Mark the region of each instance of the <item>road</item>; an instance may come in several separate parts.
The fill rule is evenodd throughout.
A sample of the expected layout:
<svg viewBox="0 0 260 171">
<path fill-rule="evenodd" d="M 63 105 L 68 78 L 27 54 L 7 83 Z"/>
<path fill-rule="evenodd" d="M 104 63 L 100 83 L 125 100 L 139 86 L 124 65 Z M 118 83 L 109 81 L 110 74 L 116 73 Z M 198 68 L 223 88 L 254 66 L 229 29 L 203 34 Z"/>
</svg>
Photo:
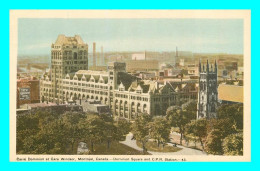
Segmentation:
<svg viewBox="0 0 260 171">
<path fill-rule="evenodd" d="M 148 151 L 150 154 L 155 155 L 207 155 L 206 153 L 199 150 L 197 150 L 189 148 L 179 145 L 176 146 L 183 149 L 179 150 L 181 151 L 173 152 L 166 152 L 168 153 L 162 152 L 156 152 Z M 134 134 L 130 133 L 126 136 L 126 140 L 124 141 L 119 142 L 123 144 L 124 144 L 137 150 L 141 151 L 144 150 L 136 145 L 136 140 L 132 140 L 130 139 L 134 136 L 132 135 Z"/>
</svg>

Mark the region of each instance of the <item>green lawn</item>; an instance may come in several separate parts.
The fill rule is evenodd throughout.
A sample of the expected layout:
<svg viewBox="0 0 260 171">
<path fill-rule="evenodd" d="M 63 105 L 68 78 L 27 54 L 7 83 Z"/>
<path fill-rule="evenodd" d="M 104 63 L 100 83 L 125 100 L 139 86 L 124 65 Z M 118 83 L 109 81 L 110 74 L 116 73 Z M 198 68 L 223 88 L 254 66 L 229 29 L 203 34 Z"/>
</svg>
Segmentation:
<svg viewBox="0 0 260 171">
<path fill-rule="evenodd" d="M 107 144 L 105 143 L 95 144 L 94 147 L 94 152 L 91 152 L 90 156 L 91 155 L 143 155 L 143 152 L 136 150 L 126 145 L 122 144 L 118 142 L 112 142 L 109 149 L 107 148 Z M 144 154 L 147 155 L 149 155 L 149 153 Z M 90 147 L 89 145 L 88 147 Z"/>
<path fill-rule="evenodd" d="M 148 141 L 145 146 L 146 147 L 148 151 L 159 152 L 176 152 L 182 149 L 182 148 L 170 146 L 169 145 L 165 145 L 163 148 L 162 143 L 159 147 L 159 149 L 157 143 L 157 142 L 152 141 Z M 137 143 L 137 144 L 141 149 L 142 147 L 142 142 L 141 144 L 138 140 Z"/>
</svg>

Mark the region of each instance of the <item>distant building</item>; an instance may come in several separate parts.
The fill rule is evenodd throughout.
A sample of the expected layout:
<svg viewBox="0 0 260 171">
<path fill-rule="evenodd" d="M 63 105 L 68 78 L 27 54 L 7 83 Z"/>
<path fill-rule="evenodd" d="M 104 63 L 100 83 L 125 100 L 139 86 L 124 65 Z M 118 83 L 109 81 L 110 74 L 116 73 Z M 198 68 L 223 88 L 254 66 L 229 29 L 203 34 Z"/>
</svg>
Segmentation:
<svg viewBox="0 0 260 171">
<path fill-rule="evenodd" d="M 225 104 L 244 103 L 243 102 L 243 86 L 231 85 L 224 84 L 220 84 L 218 87 L 218 98 L 220 103 Z"/>
<path fill-rule="evenodd" d="M 139 77 L 141 79 L 146 80 L 155 79 L 156 77 L 156 72 L 141 72 L 136 74 L 138 78 Z"/>
<path fill-rule="evenodd" d="M 209 65 L 208 60 L 206 66 L 201 66 L 201 63 L 199 63 L 199 88 L 198 103 L 198 107 L 197 118 L 215 118 L 216 116 L 216 112 L 218 99 L 218 95 L 217 72 L 217 65 L 215 60 L 215 67 Z"/>
<path fill-rule="evenodd" d="M 20 106 L 20 105 L 34 103 L 39 103 L 40 101 L 40 92 L 39 81 L 37 78 L 33 77 L 30 77 L 26 78 L 21 78 L 17 80 L 17 108 L 21 107 Z"/>
<path fill-rule="evenodd" d="M 127 72 L 142 71 L 158 71 L 159 69 L 159 62 L 156 60 L 129 60 L 131 61 L 126 61 L 126 70 Z"/>
<path fill-rule="evenodd" d="M 185 66 L 185 60 L 184 59 L 180 59 L 179 66 Z"/>
<path fill-rule="evenodd" d="M 132 60 L 146 60 L 146 53 L 145 52 L 143 53 L 138 53 L 132 54 Z"/>
<path fill-rule="evenodd" d="M 199 75 L 198 70 L 199 70 L 197 66 L 195 64 L 191 64 L 187 66 L 188 75 L 197 76 Z"/>
</svg>

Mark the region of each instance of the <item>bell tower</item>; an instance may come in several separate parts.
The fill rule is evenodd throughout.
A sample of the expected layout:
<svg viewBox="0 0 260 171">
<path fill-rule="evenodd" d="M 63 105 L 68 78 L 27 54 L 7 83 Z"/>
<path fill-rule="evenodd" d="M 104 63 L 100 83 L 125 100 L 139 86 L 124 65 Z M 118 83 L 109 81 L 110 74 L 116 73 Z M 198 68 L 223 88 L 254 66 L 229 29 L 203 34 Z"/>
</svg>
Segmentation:
<svg viewBox="0 0 260 171">
<path fill-rule="evenodd" d="M 207 63 L 206 66 L 201 64 L 201 60 L 199 63 L 199 79 L 198 104 L 197 119 L 201 118 L 205 118 L 209 119 L 218 117 L 216 116 L 218 97 L 218 93 L 217 74 L 217 64 L 215 59 L 215 61 L 214 68 L 212 64 L 210 66 L 208 61 L 207 59 Z"/>
</svg>

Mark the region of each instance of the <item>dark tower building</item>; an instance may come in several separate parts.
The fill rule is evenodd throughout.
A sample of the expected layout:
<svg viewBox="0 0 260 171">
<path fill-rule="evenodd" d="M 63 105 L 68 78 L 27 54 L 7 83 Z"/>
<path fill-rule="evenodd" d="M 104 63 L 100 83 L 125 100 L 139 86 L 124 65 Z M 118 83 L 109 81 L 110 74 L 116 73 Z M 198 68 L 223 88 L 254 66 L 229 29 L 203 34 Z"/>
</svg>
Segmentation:
<svg viewBox="0 0 260 171">
<path fill-rule="evenodd" d="M 217 64 L 215 60 L 215 65 L 213 68 L 213 64 L 209 65 L 208 60 L 206 66 L 202 66 L 200 61 L 199 64 L 199 85 L 198 104 L 197 119 L 202 118 L 208 118 L 206 119 L 214 118 L 216 117 L 216 113 L 218 97 L 218 93 L 217 74 Z"/>
</svg>

